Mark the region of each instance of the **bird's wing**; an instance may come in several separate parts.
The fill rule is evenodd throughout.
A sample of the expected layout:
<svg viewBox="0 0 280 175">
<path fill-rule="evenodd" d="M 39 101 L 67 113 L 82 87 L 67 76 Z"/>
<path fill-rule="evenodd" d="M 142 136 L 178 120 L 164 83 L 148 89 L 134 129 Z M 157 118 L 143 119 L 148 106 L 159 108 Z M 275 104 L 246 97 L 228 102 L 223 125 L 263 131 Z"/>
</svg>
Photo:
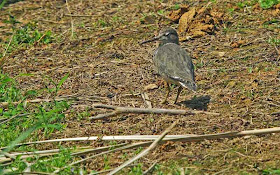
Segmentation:
<svg viewBox="0 0 280 175">
<path fill-rule="evenodd" d="M 196 90 L 195 78 L 194 73 L 194 66 L 192 62 L 192 60 L 189 54 L 182 48 L 178 45 L 173 43 L 168 43 L 158 48 L 154 56 L 154 61 L 155 65 L 158 70 L 159 74 L 160 74 L 173 80 L 177 81 L 181 85 L 192 90 Z"/>
</svg>

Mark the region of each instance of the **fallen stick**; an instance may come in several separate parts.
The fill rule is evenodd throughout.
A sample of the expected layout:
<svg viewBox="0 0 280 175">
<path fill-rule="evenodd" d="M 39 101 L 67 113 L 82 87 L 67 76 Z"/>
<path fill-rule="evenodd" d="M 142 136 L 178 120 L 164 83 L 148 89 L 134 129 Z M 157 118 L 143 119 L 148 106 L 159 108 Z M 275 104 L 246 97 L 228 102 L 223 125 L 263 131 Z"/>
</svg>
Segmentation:
<svg viewBox="0 0 280 175">
<path fill-rule="evenodd" d="M 209 112 L 204 111 L 188 110 L 169 109 L 155 108 L 141 108 L 125 107 L 121 107 L 109 105 L 99 104 L 93 104 L 92 107 L 95 108 L 102 108 L 114 110 L 114 111 L 110 113 L 100 114 L 94 117 L 91 117 L 89 118 L 93 120 L 106 118 L 108 117 L 112 117 L 116 115 L 125 113 L 150 114 L 162 114 L 179 115 L 177 114 L 186 115 L 204 114 L 213 115 L 220 115 L 219 113 Z"/>
<path fill-rule="evenodd" d="M 230 132 L 214 134 L 196 135 L 166 135 L 166 137 L 162 140 L 165 141 L 184 141 L 188 142 L 206 140 L 212 140 L 216 139 L 225 138 L 240 137 L 250 135 L 259 135 L 264 134 L 279 133 L 280 131 L 280 127 L 275 127 L 273 128 L 261 129 L 253 130 Z M 158 135 L 129 135 L 127 136 L 109 136 L 97 137 L 99 136 L 85 137 L 71 138 L 61 139 L 47 140 L 31 142 L 23 143 L 15 145 L 17 146 L 28 145 L 32 144 L 45 143 L 57 142 L 66 141 L 86 141 L 93 140 L 110 141 L 115 140 L 113 141 L 122 140 L 155 140 Z M 2 147 L 0 149 L 4 149 L 7 147 Z"/>
<path fill-rule="evenodd" d="M 147 106 L 148 108 L 152 108 L 152 104 L 147 94 L 147 92 L 146 94 L 145 92 L 141 94 L 141 96 L 143 100 Z"/>
<path fill-rule="evenodd" d="M 58 169 L 51 173 L 53 175 L 58 174 L 58 173 L 66 168 L 70 167 L 88 160 L 91 159 L 92 159 L 99 156 L 113 152 L 129 149 L 137 148 L 138 147 L 142 147 L 140 146 L 144 147 L 149 145 L 153 142 L 142 142 L 138 143 L 133 143 L 129 145 L 125 145 L 125 146 L 110 150 L 99 153 L 92 156 L 90 156 L 84 159 L 79 160 L 75 162 L 73 162 L 64 167 L 62 167 L 59 169 Z"/>
<path fill-rule="evenodd" d="M 91 96 L 89 96 L 81 97 L 77 95 L 71 95 L 67 96 L 57 97 L 53 99 L 37 99 L 21 101 L 13 102 L 2 102 L 0 103 L 0 107 L 4 108 L 8 107 L 9 104 L 17 105 L 21 103 L 36 103 L 45 102 L 62 101 L 67 100 L 84 101 L 90 101 L 92 102 L 101 101 L 99 100 L 105 97 Z"/>
<path fill-rule="evenodd" d="M 147 155 L 151 150 L 155 149 L 155 148 L 159 143 L 167 134 L 168 133 L 173 129 L 178 122 L 178 120 L 177 120 L 163 132 L 149 147 L 141 152 L 137 155 L 125 162 L 123 164 L 116 168 L 107 175 L 111 175 L 115 174 L 130 164 L 142 157 Z"/>
<path fill-rule="evenodd" d="M 15 145 L 18 146 L 29 145 L 34 144 L 51 143 L 58 142 L 77 141 L 117 141 L 126 141 L 131 140 L 129 141 L 138 140 L 154 140 L 159 137 L 157 136 L 159 135 L 125 135 L 123 136 L 100 136 L 102 137 L 97 136 L 81 137 L 71 138 L 67 138 L 48 140 L 37 141 L 31 142 L 22 143 Z M 174 138 L 179 138 L 187 136 L 194 136 L 191 134 L 187 134 L 185 135 L 168 135 L 162 140 L 166 140 Z M 0 150 L 7 148 L 8 147 L 2 147 Z"/>
<path fill-rule="evenodd" d="M 153 163 L 147 170 L 143 172 L 143 175 L 145 175 L 151 173 L 152 173 L 152 172 L 157 164 L 157 161 Z"/>
<path fill-rule="evenodd" d="M 94 175 L 101 174 L 112 171 L 114 169 L 112 168 L 113 169 L 108 169 L 97 172 L 90 173 L 89 175 Z M 129 167 L 137 166 L 137 164 L 131 164 L 133 165 L 129 165 Z"/>
<path fill-rule="evenodd" d="M 17 105 L 21 103 L 36 103 L 45 102 L 49 102 L 54 101 L 53 99 L 35 99 L 33 100 L 20 101 L 16 102 L 2 102 L 0 103 L 0 107 L 6 108 L 6 106 L 7 108 L 9 104 Z M 64 98 L 55 98 L 55 102 L 56 101 L 59 101 L 68 100 L 70 99 Z"/>
<path fill-rule="evenodd" d="M 21 114 L 15 115 L 9 118 L 6 118 L 0 119 L 0 125 L 8 122 L 13 119 L 19 117 L 21 117 L 26 116 L 31 114 L 29 113 L 25 113 L 27 114 Z"/>
<path fill-rule="evenodd" d="M 70 16 L 71 24 L 71 39 L 73 39 L 74 33 L 74 22 L 72 16 Z M 68 2 L 68 0 L 65 0 L 66 6 L 67 9 L 69 14 L 71 14 L 70 8 Z"/>
</svg>

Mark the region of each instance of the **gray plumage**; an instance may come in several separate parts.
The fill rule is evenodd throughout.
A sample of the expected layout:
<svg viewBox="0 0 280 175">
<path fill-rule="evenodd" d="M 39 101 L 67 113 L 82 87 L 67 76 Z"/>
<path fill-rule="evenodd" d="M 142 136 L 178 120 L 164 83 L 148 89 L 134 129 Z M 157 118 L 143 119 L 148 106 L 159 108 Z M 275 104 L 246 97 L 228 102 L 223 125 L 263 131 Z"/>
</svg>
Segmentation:
<svg viewBox="0 0 280 175">
<path fill-rule="evenodd" d="M 155 53 L 153 60 L 156 68 L 159 74 L 169 83 L 175 84 L 191 90 L 196 91 L 195 77 L 194 72 L 194 68 L 191 57 L 189 55 L 185 50 L 178 45 L 174 43 L 166 43 L 158 48 Z"/>
<path fill-rule="evenodd" d="M 169 83 L 171 83 L 179 86 L 178 92 L 176 97 L 175 102 L 176 103 L 180 93 L 182 89 L 182 87 L 187 88 L 191 90 L 196 91 L 195 77 L 194 72 L 194 66 L 192 60 L 190 56 L 184 49 L 179 46 L 179 38 L 177 33 L 175 29 L 171 28 L 166 28 L 161 30 L 158 36 L 150 40 L 142 42 L 142 44 L 156 40 L 160 40 L 159 47 L 155 52 L 153 60 L 155 67 L 159 74 L 163 77 L 167 84 L 168 91 L 164 101 L 165 103 L 170 91 Z"/>
</svg>

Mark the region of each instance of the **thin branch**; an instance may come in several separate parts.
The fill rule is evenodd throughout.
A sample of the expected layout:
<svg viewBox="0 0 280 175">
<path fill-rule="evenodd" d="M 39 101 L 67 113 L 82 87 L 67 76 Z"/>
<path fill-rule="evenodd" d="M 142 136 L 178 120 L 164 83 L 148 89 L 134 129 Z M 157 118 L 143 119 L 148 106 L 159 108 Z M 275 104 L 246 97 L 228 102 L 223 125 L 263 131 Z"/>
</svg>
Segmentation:
<svg viewBox="0 0 280 175">
<path fill-rule="evenodd" d="M 152 104 L 147 94 L 147 92 L 146 94 L 145 92 L 141 94 L 141 96 L 148 108 L 152 108 Z"/>
<path fill-rule="evenodd" d="M 152 108 L 139 108 L 125 107 L 121 107 L 109 105 L 99 104 L 93 104 L 92 107 L 95 108 L 103 108 L 116 110 L 114 112 L 105 114 L 98 114 L 97 116 L 89 118 L 94 120 L 98 119 L 102 119 L 108 117 L 112 117 L 118 114 L 127 113 L 135 113 L 140 114 L 138 113 L 145 114 L 162 114 L 179 115 L 177 114 L 186 115 L 204 114 L 213 115 L 221 115 L 218 113 L 208 112 L 204 111 L 190 110 L 184 110 L 170 109 Z"/>
<path fill-rule="evenodd" d="M 28 103 L 35 103 L 46 102 L 50 102 L 55 100 L 56 101 L 71 100 L 75 100 L 80 98 L 76 97 L 69 97 L 63 98 L 57 97 L 59 98 L 51 99 L 41 99 L 27 100 L 23 102 Z M 4 108 L 8 107 L 9 104 L 17 105 L 18 104 L 22 102 L 23 101 L 19 101 L 17 102 L 2 102 L 0 103 L 0 107 Z"/>
<path fill-rule="evenodd" d="M 70 14 L 64 14 L 65 16 L 76 17 L 93 17 L 93 15 L 84 15 Z"/>
<path fill-rule="evenodd" d="M 124 168 L 135 161 L 144 156 L 145 156 L 159 144 L 159 143 L 167 134 L 168 133 L 173 129 L 178 122 L 178 120 L 177 120 L 162 133 L 148 148 L 144 150 L 140 153 L 134 157 L 123 163 L 123 164 L 116 168 L 107 175 L 112 175 L 118 172 L 122 169 Z"/>
<path fill-rule="evenodd" d="M 143 175 L 145 175 L 152 172 L 156 165 L 157 165 L 157 161 L 155 162 L 144 172 L 143 171 Z"/>
<path fill-rule="evenodd" d="M 4 52 L 2 57 L 6 57 L 5 56 L 11 44 L 14 34 L 15 33 L 13 33 L 6 48 L 5 51 L 6 52 Z"/>
<path fill-rule="evenodd" d="M 0 125 L 8 122 L 13 119 L 19 117 L 21 117 L 26 116 L 31 114 L 29 113 L 25 113 L 27 114 L 23 114 L 15 115 L 9 118 L 0 119 L 1 123 L 0 121 Z"/>
<path fill-rule="evenodd" d="M 122 136 L 104 136 L 100 137 L 98 136 L 80 137 L 72 138 L 67 138 L 48 140 L 37 141 L 31 142 L 22 143 L 15 145 L 18 146 L 29 145 L 34 144 L 49 143 L 73 141 L 113 141 L 120 141 L 145 140 L 155 140 L 160 135 L 126 135 Z M 163 140 L 173 139 L 176 138 L 180 138 L 188 136 L 195 136 L 191 134 L 187 134 L 185 135 L 167 135 Z M 0 150 L 3 149 L 7 148 L 6 147 L 2 147 Z"/>
<path fill-rule="evenodd" d="M 196 135 L 168 135 L 162 140 L 167 141 L 184 141 L 189 142 L 205 140 L 205 139 L 212 140 L 216 139 L 225 138 L 240 137 L 250 135 L 257 135 L 275 133 L 279 133 L 280 131 L 280 127 L 273 127 L 275 128 L 260 129 L 254 130 L 250 130 L 238 132 L 230 132 L 214 134 Z M 139 135 L 133 135 L 129 136 L 105 136 L 101 137 L 101 138 L 96 136 L 90 137 L 85 137 L 71 138 L 63 139 L 45 140 L 43 141 L 29 142 L 15 145 L 17 146 L 34 144 L 43 143 L 59 142 L 64 141 L 76 141 L 97 140 L 103 140 L 101 141 L 116 140 L 155 140 L 154 135 L 143 136 Z M 0 149 L 5 149 L 5 147 L 4 147 Z"/>
<path fill-rule="evenodd" d="M 6 48 L 3 54 L 1 59 L 0 60 L 0 67 L 2 67 L 6 59 L 6 57 L 5 57 L 8 50 L 11 44 L 12 40 L 14 36 L 14 33 L 13 33 Z"/>
<path fill-rule="evenodd" d="M 112 169 L 102 170 L 102 171 L 90 173 L 89 175 L 95 175 L 104 173 L 109 172 L 113 170 L 113 167 Z M 137 166 L 137 164 L 131 164 L 133 165 L 129 165 L 129 167 Z"/>
<path fill-rule="evenodd" d="M 279 115 L 280 113 L 280 111 L 276 112 L 271 113 L 271 115 Z"/>
<path fill-rule="evenodd" d="M 121 147 L 111 150 L 110 150 L 103 152 L 100 153 L 80 160 L 72 163 L 53 172 L 52 175 L 56 174 L 68 167 L 73 166 L 77 164 L 81 163 L 90 159 L 92 159 L 99 156 L 113 152 L 119 151 L 127 149 L 131 149 L 134 148 L 139 147 L 143 146 L 142 147 L 150 145 L 153 142 L 141 142 L 139 143 L 135 143 Z"/>
<path fill-rule="evenodd" d="M 71 24 L 71 38 L 73 38 L 74 34 L 74 24 L 72 16 L 70 16 Z M 71 12 L 68 4 L 68 0 L 64 1 L 66 2 L 66 6 L 69 13 L 71 14 Z"/>
</svg>

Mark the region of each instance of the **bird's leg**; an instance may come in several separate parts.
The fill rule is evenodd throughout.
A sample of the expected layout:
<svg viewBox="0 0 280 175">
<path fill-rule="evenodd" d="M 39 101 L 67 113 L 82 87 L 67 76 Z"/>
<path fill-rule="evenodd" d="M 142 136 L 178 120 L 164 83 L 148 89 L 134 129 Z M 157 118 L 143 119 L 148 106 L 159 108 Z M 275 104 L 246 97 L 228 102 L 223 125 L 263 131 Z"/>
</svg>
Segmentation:
<svg viewBox="0 0 280 175">
<path fill-rule="evenodd" d="M 183 86 L 179 86 L 176 98 L 174 104 L 176 104 L 179 96 L 183 88 L 181 87 Z"/>
<path fill-rule="evenodd" d="M 165 104 L 167 102 L 167 98 L 168 98 L 170 92 L 170 88 L 169 83 L 168 83 L 165 81 L 164 80 L 165 87 L 167 91 L 165 98 L 161 103 L 161 104 Z"/>
</svg>

